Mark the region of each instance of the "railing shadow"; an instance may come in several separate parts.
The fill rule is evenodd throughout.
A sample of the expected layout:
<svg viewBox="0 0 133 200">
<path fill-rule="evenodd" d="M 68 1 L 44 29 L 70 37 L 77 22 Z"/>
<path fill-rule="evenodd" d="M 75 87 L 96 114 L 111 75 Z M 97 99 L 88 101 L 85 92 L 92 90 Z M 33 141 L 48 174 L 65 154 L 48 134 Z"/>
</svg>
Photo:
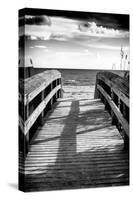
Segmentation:
<svg viewBox="0 0 133 200">
<path fill-rule="evenodd" d="M 51 164 L 48 164 L 47 169 L 44 173 L 42 168 L 44 167 L 40 168 L 40 173 L 31 175 L 32 174 L 26 175 L 25 186 L 27 191 L 30 191 L 39 190 L 37 191 L 46 190 L 69 189 L 94 187 L 128 185 L 130 180 L 128 180 L 129 174 L 128 151 L 123 151 L 123 144 L 122 140 L 119 144 L 115 143 L 110 143 L 110 145 L 102 145 L 102 141 L 100 146 L 94 146 L 86 148 L 82 147 L 80 152 L 79 147 L 78 149 L 77 138 L 79 135 L 83 135 L 91 131 L 99 131 L 105 128 L 105 131 L 110 130 L 110 126 L 103 122 L 102 114 L 99 109 L 93 109 L 89 111 L 84 112 L 84 114 L 81 114 L 79 108 L 79 100 L 74 100 L 71 104 L 71 108 L 69 114 L 63 121 L 64 127 L 62 132 L 60 136 L 55 137 L 40 141 L 36 141 L 36 145 L 37 144 L 49 141 L 59 140 L 59 144 L 55 162 Z M 86 121 L 84 117 L 87 114 L 92 126 L 93 124 L 95 128 L 86 129 L 86 130 L 77 132 L 77 124 L 84 126 L 88 123 L 88 118 Z"/>
<path fill-rule="evenodd" d="M 65 125 L 61 135 L 60 142 L 58 150 L 58 153 L 55 165 L 56 166 L 55 169 L 56 171 L 56 168 L 62 168 L 62 165 L 59 164 L 64 163 L 64 169 L 61 175 L 61 177 L 64 177 L 64 180 L 68 175 L 68 171 L 66 170 L 70 167 L 71 163 L 71 160 L 73 160 L 73 166 L 74 164 L 74 157 L 76 153 L 76 133 L 77 123 L 79 111 L 79 101 L 75 100 L 76 101 L 72 101 L 71 108 L 71 110 L 68 117 L 67 117 L 65 121 Z M 75 172 L 76 174 L 76 170 L 75 168 Z M 71 120 L 72 117 L 72 122 Z"/>
</svg>

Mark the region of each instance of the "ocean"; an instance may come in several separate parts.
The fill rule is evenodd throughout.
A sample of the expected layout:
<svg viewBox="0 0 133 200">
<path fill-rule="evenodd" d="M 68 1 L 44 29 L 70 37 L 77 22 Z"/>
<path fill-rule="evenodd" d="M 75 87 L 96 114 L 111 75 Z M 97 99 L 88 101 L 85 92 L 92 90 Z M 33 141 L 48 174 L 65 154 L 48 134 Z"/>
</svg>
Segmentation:
<svg viewBox="0 0 133 200">
<path fill-rule="evenodd" d="M 63 69 L 57 68 L 55 69 L 60 71 L 62 76 L 63 90 L 63 97 L 65 98 L 88 99 L 92 99 L 94 98 L 95 86 L 96 78 L 96 74 L 101 71 L 105 71 L 106 70 L 102 70 L 80 69 Z M 46 70 L 50 70 L 53 68 L 36 68 L 38 67 L 34 68 L 35 72 L 35 74 L 40 73 Z M 113 73 L 120 74 L 118 75 L 123 76 L 124 72 L 123 74 L 124 71 L 116 70 L 112 70 Z M 107 70 L 110 71 L 112 71 L 111 70 Z"/>
<path fill-rule="evenodd" d="M 56 69 L 60 71 L 62 75 L 63 91 L 63 97 L 65 98 L 88 99 L 93 99 L 94 97 L 95 88 L 96 74 L 101 71 L 104 71 L 102 70 L 97 70 L 73 69 Z M 123 76 L 123 71 L 113 71 L 113 72 L 118 74 L 122 76 Z"/>
</svg>

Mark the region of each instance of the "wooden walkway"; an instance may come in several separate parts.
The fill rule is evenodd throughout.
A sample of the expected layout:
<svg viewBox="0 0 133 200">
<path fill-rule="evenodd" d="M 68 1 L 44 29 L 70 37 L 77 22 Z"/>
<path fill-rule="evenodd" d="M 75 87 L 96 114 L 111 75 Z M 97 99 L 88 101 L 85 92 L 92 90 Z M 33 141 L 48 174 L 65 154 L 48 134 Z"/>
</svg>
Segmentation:
<svg viewBox="0 0 133 200">
<path fill-rule="evenodd" d="M 111 126 L 111 118 L 107 111 L 105 111 L 104 106 L 99 100 L 77 99 L 75 98 L 71 99 L 65 98 L 59 100 L 54 106 L 53 110 L 49 112 L 43 126 L 39 127 L 30 145 L 30 148 L 25 163 L 25 187 L 26 191 L 48 190 L 63 189 L 84 188 L 108 186 L 112 186 L 129 185 L 129 164 L 128 151 L 123 150 L 123 140 L 115 126 Z"/>
</svg>

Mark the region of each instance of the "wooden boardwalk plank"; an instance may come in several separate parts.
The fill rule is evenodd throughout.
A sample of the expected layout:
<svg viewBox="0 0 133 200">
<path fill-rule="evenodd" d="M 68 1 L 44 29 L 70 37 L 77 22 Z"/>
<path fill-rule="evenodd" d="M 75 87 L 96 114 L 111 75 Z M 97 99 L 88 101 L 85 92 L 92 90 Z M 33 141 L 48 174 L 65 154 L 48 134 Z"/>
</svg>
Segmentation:
<svg viewBox="0 0 133 200">
<path fill-rule="evenodd" d="M 43 126 L 39 127 L 30 145 L 30 149 L 25 162 L 25 191 L 45 190 L 66 189 L 92 187 L 110 186 L 129 185 L 129 163 L 128 152 L 123 150 L 123 140 L 115 126 L 111 126 L 111 119 L 108 113 L 104 110 L 104 106 L 99 100 L 75 99 L 64 98 L 58 101 L 54 108 L 48 115 Z M 23 172 L 23 169 L 19 170 Z"/>
</svg>

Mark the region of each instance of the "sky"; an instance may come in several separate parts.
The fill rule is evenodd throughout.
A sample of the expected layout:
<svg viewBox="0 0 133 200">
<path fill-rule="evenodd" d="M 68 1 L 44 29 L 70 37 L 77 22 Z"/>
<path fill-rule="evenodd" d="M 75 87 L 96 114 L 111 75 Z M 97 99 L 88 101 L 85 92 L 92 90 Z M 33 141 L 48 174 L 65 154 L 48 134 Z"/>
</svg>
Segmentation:
<svg viewBox="0 0 133 200">
<path fill-rule="evenodd" d="M 124 55 L 127 55 L 127 63 L 129 60 L 129 19 L 127 15 L 104 14 L 102 13 L 84 13 L 86 14 L 72 12 L 67 14 L 67 12 L 64 13 L 56 12 L 56 14 L 50 15 L 41 12 L 41 14 L 34 15 L 32 14 L 25 15 L 24 23 L 21 23 L 24 17 L 20 17 L 20 26 L 19 30 L 20 42 L 20 58 L 22 59 L 22 55 L 23 49 L 21 45 L 22 43 L 21 41 L 25 34 L 25 66 L 30 65 L 30 59 L 32 59 L 33 64 L 35 67 L 52 68 L 69 68 L 92 69 L 113 69 L 120 69 L 121 55 L 121 47 L 124 52 Z M 23 30 L 23 24 L 25 28 L 25 33 Z"/>
</svg>

